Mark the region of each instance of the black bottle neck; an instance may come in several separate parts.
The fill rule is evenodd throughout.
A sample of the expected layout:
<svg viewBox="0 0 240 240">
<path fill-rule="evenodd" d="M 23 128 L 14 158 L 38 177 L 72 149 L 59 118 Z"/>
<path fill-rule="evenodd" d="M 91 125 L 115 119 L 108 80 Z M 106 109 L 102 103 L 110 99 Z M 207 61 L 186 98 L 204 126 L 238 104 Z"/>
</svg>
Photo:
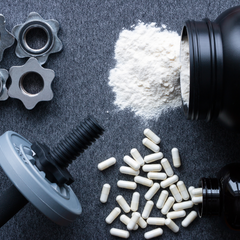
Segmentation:
<svg viewBox="0 0 240 240">
<path fill-rule="evenodd" d="M 223 90 L 223 50 L 221 32 L 220 28 L 218 24 L 207 19 L 203 19 L 205 20 L 197 22 L 195 21 L 188 21 L 186 22 L 182 32 L 182 39 L 188 37 L 190 60 L 190 88 L 189 105 L 183 105 L 184 112 L 188 119 L 194 120 L 203 119 L 208 121 L 217 117 L 221 108 L 222 103 L 221 99 Z"/>
<path fill-rule="evenodd" d="M 212 215 L 220 215 L 221 213 L 221 189 L 219 180 L 216 178 L 202 178 L 200 181 L 200 185 L 202 188 L 203 197 L 203 201 L 202 204 L 199 204 L 199 216 L 202 217 Z"/>
</svg>

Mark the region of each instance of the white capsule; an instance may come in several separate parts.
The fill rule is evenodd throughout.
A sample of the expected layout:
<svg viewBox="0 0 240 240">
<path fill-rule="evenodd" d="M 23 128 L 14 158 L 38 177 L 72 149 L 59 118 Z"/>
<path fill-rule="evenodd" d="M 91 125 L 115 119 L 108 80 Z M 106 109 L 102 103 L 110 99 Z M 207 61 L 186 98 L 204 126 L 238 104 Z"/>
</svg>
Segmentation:
<svg viewBox="0 0 240 240">
<path fill-rule="evenodd" d="M 163 153 L 162 152 L 159 152 L 155 153 L 148 155 L 144 157 L 144 162 L 147 163 L 151 163 L 155 161 L 160 160 L 163 158 Z"/>
<path fill-rule="evenodd" d="M 139 170 L 140 166 L 141 165 L 129 156 L 124 156 L 124 158 L 123 159 L 126 164 L 127 164 L 136 171 Z"/>
<path fill-rule="evenodd" d="M 155 217 L 150 217 L 147 219 L 147 223 L 150 225 L 164 225 L 165 223 L 165 218 Z"/>
<path fill-rule="evenodd" d="M 192 195 L 192 191 L 194 188 L 195 187 L 191 186 L 188 188 L 188 192 L 189 192 L 191 199 L 193 196 Z"/>
<path fill-rule="evenodd" d="M 110 230 L 110 234 L 114 236 L 127 239 L 127 237 L 128 239 L 130 235 L 128 231 L 120 229 L 115 228 L 111 228 Z"/>
<path fill-rule="evenodd" d="M 140 217 L 137 223 L 138 225 L 139 226 L 143 229 L 147 227 L 147 222 L 141 217 Z"/>
<path fill-rule="evenodd" d="M 182 226 L 184 227 L 188 227 L 194 220 L 197 216 L 197 212 L 195 211 L 191 211 L 187 216 L 182 222 Z"/>
<path fill-rule="evenodd" d="M 163 234 L 163 230 L 161 228 L 157 228 L 157 229 L 152 230 L 145 233 L 144 236 L 145 239 L 151 239 L 162 235 Z"/>
<path fill-rule="evenodd" d="M 196 188 L 192 190 L 192 196 L 195 197 L 202 196 L 202 188 Z"/>
<path fill-rule="evenodd" d="M 101 172 L 102 171 L 115 164 L 116 163 L 116 159 L 113 157 L 112 157 L 104 161 L 102 161 L 102 162 L 98 164 L 98 168 Z"/>
<path fill-rule="evenodd" d="M 132 189 L 132 190 L 136 189 L 137 185 L 136 183 L 131 181 L 119 180 L 117 183 L 117 185 L 119 188 Z"/>
<path fill-rule="evenodd" d="M 168 217 L 165 221 L 165 225 L 171 230 L 175 233 L 177 233 L 179 231 L 179 227 L 170 219 Z"/>
<path fill-rule="evenodd" d="M 147 138 L 144 138 L 142 141 L 143 145 L 144 145 L 148 148 L 154 152 L 159 152 L 160 151 L 160 147 Z"/>
<path fill-rule="evenodd" d="M 203 202 L 203 197 L 201 196 L 197 196 L 199 197 L 194 197 L 193 196 L 192 201 L 195 205 Z"/>
<path fill-rule="evenodd" d="M 161 139 L 153 132 L 149 129 L 145 129 L 144 131 L 144 135 L 152 141 L 153 143 L 158 144 L 160 143 Z"/>
<path fill-rule="evenodd" d="M 162 214 L 165 215 L 167 214 L 173 205 L 175 201 L 175 199 L 174 198 L 170 196 L 165 203 L 161 211 Z"/>
<path fill-rule="evenodd" d="M 119 207 L 115 207 L 109 215 L 108 215 L 106 219 L 105 218 L 106 223 L 111 224 L 118 216 L 121 212 L 121 209 Z"/>
<path fill-rule="evenodd" d="M 183 181 L 179 181 L 177 184 L 178 189 L 181 195 L 184 200 L 188 200 L 189 199 L 189 195 L 185 185 Z"/>
<path fill-rule="evenodd" d="M 174 210 L 177 211 L 185 209 L 192 208 L 193 207 L 193 203 L 190 199 L 189 201 L 186 201 L 179 203 L 174 204 L 173 207 Z"/>
<path fill-rule="evenodd" d="M 120 221 L 126 225 L 127 226 L 131 219 L 127 216 L 124 214 L 123 213 L 120 217 Z M 138 225 L 136 224 L 133 229 L 133 230 L 137 230 L 138 229 Z"/>
<path fill-rule="evenodd" d="M 172 154 L 173 166 L 177 168 L 181 166 L 181 162 L 179 152 L 177 148 L 173 148 L 171 151 Z"/>
<path fill-rule="evenodd" d="M 178 190 L 178 189 L 175 184 L 174 184 L 169 187 L 169 188 L 172 194 L 176 201 L 177 202 L 181 202 L 182 201 L 182 197 Z"/>
<path fill-rule="evenodd" d="M 164 180 L 168 177 L 167 176 L 166 174 L 161 172 L 162 173 L 154 172 L 149 172 L 147 175 L 148 178 L 154 180 Z"/>
<path fill-rule="evenodd" d="M 163 165 L 164 170 L 168 176 L 173 176 L 174 173 L 171 166 L 169 162 L 166 158 L 163 158 L 161 161 L 162 167 Z"/>
<path fill-rule="evenodd" d="M 174 175 L 161 182 L 161 187 L 164 188 L 168 187 L 178 181 L 178 179 L 179 179 L 177 175 Z"/>
<path fill-rule="evenodd" d="M 142 213 L 142 218 L 147 219 L 149 216 L 151 212 L 154 205 L 153 201 L 149 200 L 151 201 L 147 201 L 145 205 L 144 209 Z"/>
<path fill-rule="evenodd" d="M 174 211 L 170 212 L 167 214 L 167 218 L 174 219 L 181 218 L 186 216 L 186 214 L 185 210 L 182 210 L 178 211 Z"/>
<path fill-rule="evenodd" d="M 139 175 L 140 171 L 138 170 L 136 171 L 130 167 L 122 166 L 121 165 L 120 169 L 119 169 L 122 174 L 132 175 L 135 176 Z"/>
<path fill-rule="evenodd" d="M 145 197 L 146 200 L 150 200 L 157 192 L 160 188 L 160 184 L 158 183 L 154 183 L 152 187 L 148 190 L 144 197 Z"/>
<path fill-rule="evenodd" d="M 139 204 L 140 194 L 138 192 L 134 192 L 132 197 L 131 204 L 131 210 L 135 212 L 136 210 L 137 212 Z"/>
<path fill-rule="evenodd" d="M 151 187 L 153 185 L 153 181 L 147 178 L 140 176 L 135 176 L 134 179 L 135 182 L 142 185 L 149 187 Z"/>
<path fill-rule="evenodd" d="M 193 189 L 196 189 L 192 186 L 191 185 L 188 189 L 188 191 L 192 200 L 193 197 L 192 192 Z M 194 205 L 198 205 L 196 204 L 194 203 Z"/>
<path fill-rule="evenodd" d="M 159 209 L 161 209 L 164 205 L 166 201 L 169 194 L 168 191 L 164 190 L 163 190 L 160 195 L 158 200 L 156 204 L 156 207 Z"/>
<path fill-rule="evenodd" d="M 141 166 L 145 165 L 144 164 L 144 161 L 142 156 L 140 155 L 139 151 L 135 148 L 133 148 L 130 152 L 132 156 L 140 165 Z"/>
<path fill-rule="evenodd" d="M 142 168 L 143 171 L 146 172 L 156 172 L 161 171 L 162 167 L 160 164 L 146 164 L 148 165 L 144 165 Z"/>
<path fill-rule="evenodd" d="M 101 192 L 100 200 L 102 203 L 106 203 L 108 199 L 109 194 L 111 187 L 109 184 L 104 184 Z"/>
<path fill-rule="evenodd" d="M 126 213 L 130 212 L 130 208 L 126 201 L 123 197 L 124 196 L 118 195 L 116 198 L 116 200 L 125 213 Z"/>
<path fill-rule="evenodd" d="M 127 226 L 128 231 L 129 230 L 133 230 L 139 219 L 141 215 L 139 214 L 141 213 L 136 212 L 134 213 L 133 213 L 132 217 Z"/>
</svg>

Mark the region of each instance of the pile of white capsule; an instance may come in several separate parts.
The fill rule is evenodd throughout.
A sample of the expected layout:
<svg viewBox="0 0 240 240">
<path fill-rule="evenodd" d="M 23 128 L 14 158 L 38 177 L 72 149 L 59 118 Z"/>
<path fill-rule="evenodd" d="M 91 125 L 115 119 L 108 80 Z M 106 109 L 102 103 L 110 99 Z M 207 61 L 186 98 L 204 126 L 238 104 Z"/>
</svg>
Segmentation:
<svg viewBox="0 0 240 240">
<path fill-rule="evenodd" d="M 175 233 L 179 232 L 179 227 L 172 219 L 183 218 L 185 219 L 181 223 L 183 227 L 188 227 L 197 216 L 197 212 L 193 210 L 186 216 L 186 210 L 202 202 L 202 189 L 191 186 L 187 189 L 183 181 L 179 181 L 179 177 L 175 174 L 167 158 L 164 158 L 159 146 L 161 139 L 153 132 L 149 129 L 145 129 L 143 134 L 147 137 L 142 140 L 142 143 L 155 153 L 148 155 L 143 158 L 137 149 L 133 148 L 130 152 L 132 157 L 128 156 L 124 156 L 123 161 L 129 166 L 120 166 L 120 173 L 134 176 L 134 181 L 119 180 L 117 183 L 117 187 L 133 190 L 137 189 L 137 183 L 149 187 L 149 188 L 144 196 L 146 203 L 142 213 L 137 212 L 139 206 L 140 194 L 134 191 L 130 206 L 126 201 L 123 196 L 119 195 L 116 198 L 119 207 L 115 207 L 106 218 L 106 223 L 111 224 L 121 213 L 121 208 L 126 213 L 133 212 L 131 218 L 124 214 L 120 215 L 120 221 L 127 226 L 127 230 L 113 228 L 110 230 L 110 234 L 121 238 L 128 238 L 130 235 L 129 231 L 136 230 L 140 227 L 145 228 L 149 225 L 162 226 L 166 226 Z M 150 217 L 151 212 L 155 203 L 151 199 L 161 188 L 164 189 L 160 193 L 156 206 L 161 212 L 164 217 Z M 107 202 L 111 187 L 109 183 L 103 184 L 100 200 L 103 204 Z M 172 154 L 173 165 L 176 169 L 181 166 L 181 161 L 178 149 L 174 147 L 171 152 Z M 98 164 L 98 169 L 102 171 L 115 164 L 117 160 L 113 157 L 112 157 Z M 145 239 L 150 239 L 159 236 L 163 234 L 163 228 L 157 228 L 155 229 L 144 233 Z M 142 171 L 147 172 L 147 178 L 145 177 L 139 176 L 141 167 L 142 167 Z M 169 196 L 169 192 L 166 190 L 168 187 L 172 196 Z M 153 182 L 153 180 L 159 181 L 161 182 Z M 164 172 L 160 172 L 163 168 Z M 170 211 L 172 207 L 174 211 Z"/>
</svg>

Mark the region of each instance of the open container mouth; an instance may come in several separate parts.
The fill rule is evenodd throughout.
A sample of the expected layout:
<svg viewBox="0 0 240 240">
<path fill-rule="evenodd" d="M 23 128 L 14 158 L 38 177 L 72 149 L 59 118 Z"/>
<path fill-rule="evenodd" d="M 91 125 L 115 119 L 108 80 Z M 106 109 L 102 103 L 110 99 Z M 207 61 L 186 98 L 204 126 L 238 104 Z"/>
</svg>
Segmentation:
<svg viewBox="0 0 240 240">
<path fill-rule="evenodd" d="M 193 120 L 204 119 L 209 121 L 217 117 L 221 108 L 222 103 L 223 77 L 223 48 L 220 28 L 218 24 L 207 19 L 203 19 L 205 20 L 197 22 L 187 20 L 182 30 L 181 39 L 181 48 L 180 52 L 181 68 L 180 78 L 183 109 L 187 118 Z"/>
<path fill-rule="evenodd" d="M 189 43 L 187 29 L 185 25 L 182 30 L 181 38 L 180 51 L 180 57 L 181 67 L 180 78 L 181 96 L 183 109 L 186 116 L 188 118 L 189 107 L 190 99 L 190 64 Z"/>
<path fill-rule="evenodd" d="M 199 183 L 199 187 L 203 188 L 202 189 L 203 198 L 203 202 L 198 205 L 198 214 L 200 218 L 206 216 L 222 215 L 221 214 L 221 205 L 220 188 L 220 184 L 217 178 L 202 178 Z"/>
</svg>

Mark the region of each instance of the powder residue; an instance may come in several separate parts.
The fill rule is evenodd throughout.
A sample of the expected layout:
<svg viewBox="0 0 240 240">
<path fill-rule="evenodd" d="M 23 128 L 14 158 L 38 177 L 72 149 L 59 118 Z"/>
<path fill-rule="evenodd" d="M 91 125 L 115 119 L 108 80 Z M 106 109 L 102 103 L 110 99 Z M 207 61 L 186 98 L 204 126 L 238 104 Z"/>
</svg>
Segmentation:
<svg viewBox="0 0 240 240">
<path fill-rule="evenodd" d="M 180 78 L 181 88 L 181 92 L 183 103 L 189 106 L 190 85 L 190 68 L 189 49 L 189 44 L 187 36 L 186 38 L 185 36 L 181 42 L 181 56 L 180 54 L 181 60 L 181 67 Z"/>
<path fill-rule="evenodd" d="M 115 46 L 115 54 L 116 66 L 110 71 L 109 80 L 109 84 L 115 93 L 116 97 L 114 102 L 121 110 L 125 109 L 129 109 L 135 112 L 135 114 L 147 120 L 152 119 L 158 119 L 162 112 L 170 108 L 174 108 L 181 105 L 181 98 L 179 78 L 180 64 L 179 60 L 180 44 L 180 36 L 175 32 L 167 30 L 166 26 L 157 27 L 155 23 L 147 24 L 140 22 L 131 30 L 123 30 L 120 34 Z"/>
</svg>

